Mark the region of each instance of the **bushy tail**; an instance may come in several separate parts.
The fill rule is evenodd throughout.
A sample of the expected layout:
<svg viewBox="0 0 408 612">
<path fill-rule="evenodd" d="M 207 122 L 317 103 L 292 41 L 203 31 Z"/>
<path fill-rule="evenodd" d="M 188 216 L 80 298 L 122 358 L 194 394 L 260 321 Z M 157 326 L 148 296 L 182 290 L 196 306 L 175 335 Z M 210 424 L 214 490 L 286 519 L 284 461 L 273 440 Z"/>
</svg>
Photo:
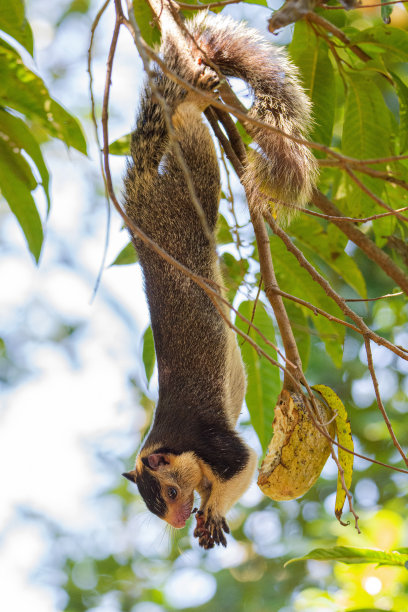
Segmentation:
<svg viewBox="0 0 408 612">
<path fill-rule="evenodd" d="M 225 76 L 238 77 L 247 82 L 254 94 L 254 103 L 249 112 L 249 116 L 263 121 L 295 137 L 306 138 L 311 122 L 311 103 L 300 84 L 296 67 L 288 59 L 284 51 L 272 45 L 255 30 L 235 21 L 229 17 L 203 14 L 186 23 L 188 29 L 201 48 L 212 62 L 216 64 Z M 261 150 L 252 152 L 244 177 L 244 183 L 250 190 L 255 187 L 275 200 L 290 204 L 303 205 L 310 199 L 317 173 L 317 163 L 309 149 L 275 132 L 246 123 L 245 127 Z"/>
</svg>

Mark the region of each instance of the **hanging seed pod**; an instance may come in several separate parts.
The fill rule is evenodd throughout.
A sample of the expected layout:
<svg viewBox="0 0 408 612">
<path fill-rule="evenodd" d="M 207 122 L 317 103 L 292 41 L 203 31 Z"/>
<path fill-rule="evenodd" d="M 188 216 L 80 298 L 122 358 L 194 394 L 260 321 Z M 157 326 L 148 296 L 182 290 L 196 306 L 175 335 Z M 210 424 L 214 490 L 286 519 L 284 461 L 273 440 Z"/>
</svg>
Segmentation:
<svg viewBox="0 0 408 612">
<path fill-rule="evenodd" d="M 302 496 L 311 488 L 318 478 L 330 454 L 330 444 L 327 438 L 317 430 L 312 421 L 304 400 L 300 395 L 288 391 L 284 389 L 281 393 L 276 407 L 273 425 L 274 433 L 266 455 L 259 471 L 258 485 L 264 494 L 276 501 L 290 500 Z M 331 410 L 324 404 L 316 400 L 316 404 L 320 413 L 317 419 L 323 424 L 328 423 L 332 418 Z M 335 434 L 335 426 L 332 421 L 327 427 L 329 435 L 333 438 Z"/>
</svg>

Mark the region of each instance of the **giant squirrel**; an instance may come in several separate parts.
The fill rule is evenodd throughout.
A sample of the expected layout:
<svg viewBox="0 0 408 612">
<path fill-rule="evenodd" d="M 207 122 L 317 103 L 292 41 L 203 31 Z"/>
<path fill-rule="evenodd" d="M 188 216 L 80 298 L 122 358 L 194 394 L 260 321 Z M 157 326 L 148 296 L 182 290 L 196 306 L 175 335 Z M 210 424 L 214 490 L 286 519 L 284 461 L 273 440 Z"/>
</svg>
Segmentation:
<svg viewBox="0 0 408 612">
<path fill-rule="evenodd" d="M 203 289 L 133 235 L 133 239 L 143 271 L 158 364 L 159 396 L 152 427 L 137 458 L 135 469 L 123 475 L 136 483 L 148 509 L 175 527 L 183 527 L 192 512 L 195 490 L 200 494 L 201 502 L 194 534 L 204 548 L 226 543 L 225 534 L 230 531 L 224 518 L 227 512 L 249 486 L 257 461 L 256 453 L 245 444 L 235 430 L 245 394 L 246 377 L 235 335 L 225 320 L 230 315 L 225 308 L 224 319 Z M 170 114 L 177 139 L 210 231 L 214 236 L 220 196 L 220 174 L 214 143 L 201 115 L 208 103 L 192 92 L 188 92 L 156 68 L 154 82 L 167 106 L 166 112 L 147 83 L 141 97 L 140 109 L 131 142 L 131 158 L 125 180 L 125 208 L 131 221 L 168 253 L 194 273 L 219 286 L 222 282 L 216 253 L 196 210 L 182 169 L 169 137 L 165 112 Z M 305 137 L 310 121 L 310 102 L 299 84 L 296 71 L 283 52 L 272 46 L 255 31 L 227 17 L 202 15 L 184 23 L 183 46 L 174 32 L 163 31 L 160 52 L 169 69 L 196 87 L 211 92 L 219 82 L 217 74 L 208 64 L 214 63 L 222 75 L 243 78 L 253 91 L 254 103 L 248 114 L 299 138 Z M 315 176 L 315 161 L 308 149 L 278 133 L 248 124 L 247 128 L 261 149 L 250 155 L 243 181 L 247 189 L 260 188 L 279 201 L 303 205 L 309 199 Z"/>
</svg>

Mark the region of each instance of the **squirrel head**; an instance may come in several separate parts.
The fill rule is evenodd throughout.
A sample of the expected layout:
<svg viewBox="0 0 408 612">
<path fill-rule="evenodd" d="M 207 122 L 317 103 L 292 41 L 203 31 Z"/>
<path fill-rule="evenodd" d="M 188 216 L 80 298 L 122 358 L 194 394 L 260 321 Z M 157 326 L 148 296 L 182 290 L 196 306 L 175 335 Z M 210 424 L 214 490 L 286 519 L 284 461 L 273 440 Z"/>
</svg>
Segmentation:
<svg viewBox="0 0 408 612">
<path fill-rule="evenodd" d="M 201 470 L 193 452 L 186 452 L 179 454 L 174 453 L 166 449 L 149 449 L 147 453 L 143 450 L 137 458 L 135 470 L 122 475 L 129 480 L 136 483 L 148 509 L 175 528 L 182 528 L 191 514 L 194 501 L 194 492 L 201 480 Z"/>
</svg>

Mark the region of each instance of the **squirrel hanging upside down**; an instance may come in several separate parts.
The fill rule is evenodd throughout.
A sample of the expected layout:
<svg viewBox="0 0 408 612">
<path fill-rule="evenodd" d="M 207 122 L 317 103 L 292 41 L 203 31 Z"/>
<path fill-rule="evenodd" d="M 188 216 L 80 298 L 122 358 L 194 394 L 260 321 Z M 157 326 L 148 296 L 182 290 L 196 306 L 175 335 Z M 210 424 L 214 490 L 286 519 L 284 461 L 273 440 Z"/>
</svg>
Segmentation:
<svg viewBox="0 0 408 612">
<path fill-rule="evenodd" d="M 135 469 L 123 476 L 136 483 L 148 509 L 176 528 L 183 527 L 192 512 L 195 490 L 200 494 L 201 502 L 194 534 L 205 549 L 217 544 L 226 545 L 225 533 L 230 532 L 224 516 L 249 486 L 257 461 L 256 453 L 245 444 L 235 430 L 245 394 L 246 378 L 235 335 L 203 289 L 144 244 L 137 236 L 132 236 L 144 274 L 158 366 L 159 396 L 152 427 L 137 458 Z M 310 122 L 310 103 L 299 83 L 296 71 L 283 52 L 272 46 L 255 31 L 227 17 L 204 14 L 184 23 L 191 38 L 182 33 L 183 44 L 174 32 L 162 32 L 161 54 L 168 68 L 198 88 L 211 92 L 219 83 L 217 73 L 205 63 L 210 59 L 223 75 L 242 78 L 254 92 L 254 104 L 248 114 L 297 137 L 304 137 Z M 163 109 L 146 83 L 131 143 L 131 158 L 125 181 L 125 210 L 132 222 L 174 258 L 195 273 L 220 286 L 222 282 L 217 256 L 194 206 L 185 176 L 170 142 Z M 178 85 L 157 68 L 154 77 L 156 85 L 167 104 L 180 148 L 211 233 L 215 232 L 220 195 L 219 167 L 213 141 L 201 115 L 207 103 Z M 251 126 L 249 131 L 261 149 L 251 153 L 244 177 L 245 186 L 264 188 L 277 200 L 304 205 L 310 196 L 316 173 L 315 160 L 307 148 L 267 129 Z"/>
</svg>

